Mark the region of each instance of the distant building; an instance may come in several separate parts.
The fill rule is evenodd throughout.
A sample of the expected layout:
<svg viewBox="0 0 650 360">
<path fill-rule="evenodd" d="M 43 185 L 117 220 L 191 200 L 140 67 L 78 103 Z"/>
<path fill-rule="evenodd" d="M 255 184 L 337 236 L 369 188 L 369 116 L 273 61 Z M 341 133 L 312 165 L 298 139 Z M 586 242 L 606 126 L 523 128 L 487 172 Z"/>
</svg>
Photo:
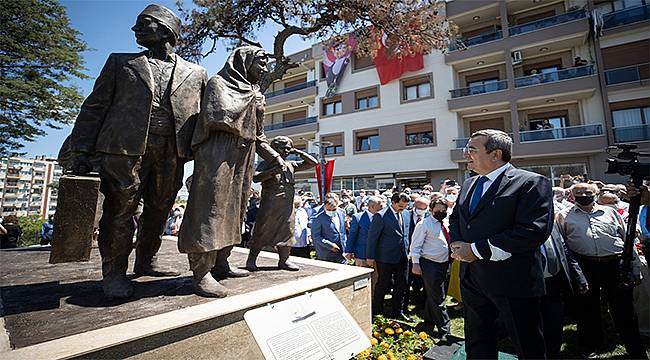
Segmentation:
<svg viewBox="0 0 650 360">
<path fill-rule="evenodd" d="M 13 157 L 0 159 L 0 215 L 4 216 L 12 214 L 19 216 L 38 215 L 44 218 L 56 211 L 57 201 L 57 191 L 56 186 L 63 170 L 54 159 L 49 159 L 44 156 L 38 156 L 32 159 Z"/>
</svg>

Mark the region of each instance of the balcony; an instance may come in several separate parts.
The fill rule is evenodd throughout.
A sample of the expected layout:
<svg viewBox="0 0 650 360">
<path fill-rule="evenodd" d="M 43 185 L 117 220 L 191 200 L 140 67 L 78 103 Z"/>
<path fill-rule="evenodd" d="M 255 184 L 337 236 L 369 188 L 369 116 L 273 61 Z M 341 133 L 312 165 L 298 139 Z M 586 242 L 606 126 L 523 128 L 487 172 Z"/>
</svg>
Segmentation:
<svg viewBox="0 0 650 360">
<path fill-rule="evenodd" d="M 650 4 L 621 10 L 610 13 L 603 16 L 603 29 L 608 29 L 643 21 L 650 19 Z"/>
<path fill-rule="evenodd" d="M 293 135 L 304 133 L 317 132 L 317 123 L 318 117 L 316 116 L 306 118 L 282 122 L 280 123 L 265 125 L 264 129 L 266 133 L 269 137 L 271 136 L 282 135 L 288 136 Z"/>
<path fill-rule="evenodd" d="M 519 25 L 514 26 L 509 28 L 509 35 L 512 36 L 518 35 L 542 29 L 561 24 L 580 19 L 585 18 L 586 14 L 585 10 L 580 9 L 582 10 L 578 10 L 531 22 Z"/>
<path fill-rule="evenodd" d="M 542 130 L 524 131 L 520 132 L 520 142 L 522 142 L 556 140 L 603 135 L 601 124 L 592 124 L 588 125 L 583 125 L 549 129 Z"/>
<path fill-rule="evenodd" d="M 469 87 L 450 90 L 451 96 L 452 98 L 456 98 L 475 95 L 481 94 L 503 90 L 507 90 L 507 80 L 500 80 L 500 81 L 479 85 Z"/>
<path fill-rule="evenodd" d="M 536 85 L 544 83 L 554 82 L 558 81 L 571 79 L 593 75 L 594 73 L 594 68 L 592 64 L 588 65 L 564 69 L 552 72 L 537 74 L 521 77 L 515 79 L 515 86 L 516 88 Z"/>
<path fill-rule="evenodd" d="M 646 63 L 642 64 L 632 65 L 624 67 L 607 70 L 605 72 L 606 82 L 608 86 L 613 85 L 625 83 L 638 82 L 650 78 L 650 63 Z"/>
<path fill-rule="evenodd" d="M 650 124 L 646 124 L 642 125 L 631 126 L 621 127 L 613 127 L 614 139 L 615 143 L 620 143 L 635 142 L 646 141 L 650 140 Z"/>
<path fill-rule="evenodd" d="M 449 47 L 449 51 L 462 50 L 485 43 L 495 41 L 503 38 L 503 31 L 499 30 L 483 33 L 472 37 L 466 38 L 459 38 L 452 42 Z"/>
<path fill-rule="evenodd" d="M 317 82 L 314 80 L 292 86 L 265 94 L 267 105 L 267 107 L 273 105 L 303 98 L 315 96 L 317 95 Z"/>
</svg>

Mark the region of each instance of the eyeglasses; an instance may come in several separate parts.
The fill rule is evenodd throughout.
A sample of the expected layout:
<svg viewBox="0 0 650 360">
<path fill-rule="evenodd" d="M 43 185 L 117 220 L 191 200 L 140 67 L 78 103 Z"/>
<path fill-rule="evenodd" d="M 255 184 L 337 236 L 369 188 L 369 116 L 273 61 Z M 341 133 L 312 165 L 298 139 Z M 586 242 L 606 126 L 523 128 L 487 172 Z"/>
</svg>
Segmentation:
<svg viewBox="0 0 650 360">
<path fill-rule="evenodd" d="M 467 145 L 463 148 L 463 152 L 466 154 L 474 154 L 479 152 L 479 149 L 473 147 L 469 147 L 469 145 Z"/>
</svg>

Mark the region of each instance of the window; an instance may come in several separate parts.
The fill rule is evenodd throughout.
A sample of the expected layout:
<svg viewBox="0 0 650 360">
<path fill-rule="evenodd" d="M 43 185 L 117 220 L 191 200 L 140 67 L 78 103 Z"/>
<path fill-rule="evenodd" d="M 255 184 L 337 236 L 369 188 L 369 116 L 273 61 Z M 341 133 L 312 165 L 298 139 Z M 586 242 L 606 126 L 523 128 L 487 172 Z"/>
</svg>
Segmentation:
<svg viewBox="0 0 650 360">
<path fill-rule="evenodd" d="M 376 130 L 366 130 L 360 131 L 356 133 L 356 151 L 362 152 L 363 151 L 374 151 L 379 150 L 380 142 L 379 131 L 375 129 Z"/>
<path fill-rule="evenodd" d="M 560 176 L 567 174 L 573 176 L 581 175 L 582 176 L 587 173 L 585 164 L 568 164 L 564 165 L 555 165 L 533 166 L 523 166 L 519 168 L 537 173 L 547 177 L 551 180 L 554 186 L 563 186 L 560 183 Z"/>
<path fill-rule="evenodd" d="M 360 70 L 368 68 L 374 66 L 374 62 L 370 56 L 359 57 L 355 54 L 353 54 L 353 70 Z"/>
<path fill-rule="evenodd" d="M 325 117 L 326 116 L 343 113 L 342 112 L 342 102 L 340 96 L 336 97 L 330 99 L 324 100 L 322 105 L 323 107 L 322 113 Z"/>
<path fill-rule="evenodd" d="M 377 93 L 377 87 L 371 89 L 359 91 L 355 93 L 356 104 L 355 107 L 357 110 L 361 110 L 366 109 L 379 107 L 379 99 Z"/>
<path fill-rule="evenodd" d="M 569 120 L 567 115 L 567 111 L 556 111 L 543 114 L 531 114 L 528 116 L 529 120 L 529 130 L 540 130 L 556 128 L 562 128 L 568 126 Z"/>
<path fill-rule="evenodd" d="M 637 126 L 650 123 L 650 107 L 643 107 L 641 108 L 635 108 L 616 110 L 612 111 L 613 127 L 626 127 Z"/>
<path fill-rule="evenodd" d="M 413 145 L 434 144 L 433 131 L 433 126 L 432 122 L 422 122 L 424 123 L 410 124 L 405 126 L 406 142 L 407 146 Z"/>
<path fill-rule="evenodd" d="M 424 76 L 413 79 L 404 80 L 402 83 L 402 101 L 409 101 L 423 98 L 427 98 L 432 96 L 432 88 L 431 79 L 429 75 Z"/>
<path fill-rule="evenodd" d="M 344 151 L 343 150 L 343 134 L 338 134 L 336 135 L 332 135 L 321 137 L 322 142 L 328 141 L 332 143 L 331 145 L 324 147 L 323 151 L 325 155 L 343 155 Z"/>
<path fill-rule="evenodd" d="M 305 83 L 306 81 L 307 83 L 307 77 L 303 77 L 296 79 L 287 81 L 284 83 L 284 87 L 285 89 L 288 88 Z"/>
</svg>

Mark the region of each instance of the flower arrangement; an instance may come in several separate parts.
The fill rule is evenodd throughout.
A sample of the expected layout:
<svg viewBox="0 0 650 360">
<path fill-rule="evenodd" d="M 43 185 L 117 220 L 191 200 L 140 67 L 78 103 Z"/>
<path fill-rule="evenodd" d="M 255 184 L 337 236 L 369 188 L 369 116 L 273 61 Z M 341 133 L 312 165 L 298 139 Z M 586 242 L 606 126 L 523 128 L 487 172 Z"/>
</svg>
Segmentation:
<svg viewBox="0 0 650 360">
<path fill-rule="evenodd" d="M 407 328 L 403 328 L 401 324 L 392 320 L 387 319 L 381 316 L 376 316 L 373 325 L 373 331 L 371 339 L 371 347 L 365 350 L 356 356 L 356 360 L 422 360 L 422 354 L 428 350 L 433 344 L 431 337 L 425 332 L 417 333 Z"/>
</svg>

